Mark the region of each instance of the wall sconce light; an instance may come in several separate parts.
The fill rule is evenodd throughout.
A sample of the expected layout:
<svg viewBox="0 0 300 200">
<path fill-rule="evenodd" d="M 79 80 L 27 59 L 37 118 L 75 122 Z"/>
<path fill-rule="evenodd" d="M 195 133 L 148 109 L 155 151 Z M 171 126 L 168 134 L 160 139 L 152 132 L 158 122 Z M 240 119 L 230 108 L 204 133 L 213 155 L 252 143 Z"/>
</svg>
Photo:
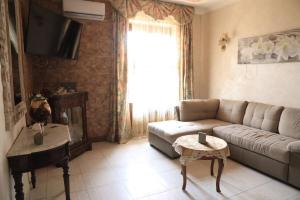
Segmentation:
<svg viewBox="0 0 300 200">
<path fill-rule="evenodd" d="M 219 46 L 221 46 L 221 48 L 223 51 L 226 50 L 227 45 L 230 41 L 230 39 L 227 33 L 223 33 L 219 41 Z"/>
</svg>

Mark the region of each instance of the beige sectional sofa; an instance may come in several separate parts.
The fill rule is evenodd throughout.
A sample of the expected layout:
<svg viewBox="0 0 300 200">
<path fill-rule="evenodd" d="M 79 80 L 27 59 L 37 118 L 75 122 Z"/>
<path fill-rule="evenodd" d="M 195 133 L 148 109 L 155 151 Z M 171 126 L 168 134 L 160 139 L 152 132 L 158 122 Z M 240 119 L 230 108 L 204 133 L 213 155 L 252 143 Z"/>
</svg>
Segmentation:
<svg viewBox="0 0 300 200">
<path fill-rule="evenodd" d="M 170 157 L 175 158 L 179 156 L 174 150 L 172 145 L 175 140 L 182 135 L 195 134 L 201 131 L 206 133 L 226 140 L 229 145 L 231 153 L 231 158 L 263 172 L 297 187 L 300 188 L 300 109 L 290 108 L 285 108 L 281 106 L 276 106 L 253 102 L 226 100 L 208 99 L 210 100 L 190 100 L 182 101 L 179 107 L 176 106 L 177 120 L 150 123 L 148 126 L 150 144 L 158 149 Z"/>
</svg>

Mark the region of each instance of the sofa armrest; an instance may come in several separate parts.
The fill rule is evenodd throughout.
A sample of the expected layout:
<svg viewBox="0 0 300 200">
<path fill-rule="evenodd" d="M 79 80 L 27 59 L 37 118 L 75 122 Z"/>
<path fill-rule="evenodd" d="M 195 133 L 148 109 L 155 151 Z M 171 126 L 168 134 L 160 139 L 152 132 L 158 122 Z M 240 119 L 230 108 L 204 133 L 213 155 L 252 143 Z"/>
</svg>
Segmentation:
<svg viewBox="0 0 300 200">
<path fill-rule="evenodd" d="M 217 99 L 196 99 L 192 100 L 182 100 L 180 103 L 179 109 L 180 121 L 193 121 L 207 119 L 215 119 L 218 110 L 219 104 L 219 100 Z"/>
<path fill-rule="evenodd" d="M 300 153 L 300 139 L 299 141 L 295 141 L 288 144 L 288 150 L 291 151 L 289 152 Z"/>
<path fill-rule="evenodd" d="M 180 121 L 180 115 L 179 106 L 175 106 L 174 109 L 175 120 Z"/>
</svg>

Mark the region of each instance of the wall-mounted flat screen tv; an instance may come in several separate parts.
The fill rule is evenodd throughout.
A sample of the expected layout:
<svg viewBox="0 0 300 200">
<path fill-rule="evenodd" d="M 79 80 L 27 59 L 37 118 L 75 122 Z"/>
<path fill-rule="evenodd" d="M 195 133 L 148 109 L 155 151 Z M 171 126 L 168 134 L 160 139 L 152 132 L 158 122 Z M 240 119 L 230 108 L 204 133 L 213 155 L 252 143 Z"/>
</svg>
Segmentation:
<svg viewBox="0 0 300 200">
<path fill-rule="evenodd" d="M 37 55 L 59 57 L 70 59 L 76 59 L 78 56 L 78 52 L 80 39 L 82 28 L 82 24 L 76 21 L 67 18 L 35 4 L 31 4 L 30 9 L 29 16 L 26 39 L 26 53 Z"/>
</svg>

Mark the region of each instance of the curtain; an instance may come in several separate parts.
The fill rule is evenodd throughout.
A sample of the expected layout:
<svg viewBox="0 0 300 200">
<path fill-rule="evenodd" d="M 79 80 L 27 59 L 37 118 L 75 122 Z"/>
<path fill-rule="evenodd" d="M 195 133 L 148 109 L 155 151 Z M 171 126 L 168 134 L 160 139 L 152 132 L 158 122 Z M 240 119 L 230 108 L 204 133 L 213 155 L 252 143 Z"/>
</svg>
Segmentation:
<svg viewBox="0 0 300 200">
<path fill-rule="evenodd" d="M 131 136 L 131 130 L 129 110 L 129 105 L 127 102 L 127 82 L 128 78 L 127 67 L 127 43 L 128 23 L 128 19 L 119 14 L 119 13 L 115 11 L 113 12 L 114 24 L 114 36 L 115 40 L 114 45 L 115 65 L 114 63 L 115 73 L 116 77 L 115 78 L 114 87 L 113 85 L 115 96 L 113 104 L 113 123 L 112 132 L 109 134 L 107 139 L 112 142 L 118 141 L 120 143 L 125 143 Z"/>
<path fill-rule="evenodd" d="M 180 26 L 180 61 L 179 59 L 180 66 L 179 93 L 181 99 L 187 99 L 193 97 L 192 75 L 193 71 L 192 60 L 192 24 L 191 26 L 194 10 L 192 7 L 163 2 L 156 0 L 110 0 L 111 3 L 115 10 L 114 28 L 115 40 L 115 68 L 116 80 L 113 86 L 116 95 L 113 103 L 114 107 L 113 124 L 113 131 L 108 135 L 108 140 L 123 143 L 133 136 L 138 134 L 133 132 L 131 128 L 136 127 L 132 120 L 133 116 L 129 113 L 134 113 L 137 109 L 128 102 L 127 93 L 127 82 L 128 78 L 127 63 L 127 45 L 128 20 L 136 15 L 139 11 L 143 11 L 148 15 L 155 19 L 165 19 L 171 16 L 177 21 Z M 147 121 L 155 121 L 158 119 L 167 119 L 172 118 L 172 113 L 166 112 L 163 117 L 162 113 L 156 112 L 156 114 L 143 119 L 144 120 L 143 124 L 147 123 Z M 138 127 L 143 127 L 141 132 L 146 132 L 144 125 Z M 155 82 L 155 78 L 153 78 L 153 82 Z"/>
<path fill-rule="evenodd" d="M 132 136 L 145 136 L 147 132 L 147 126 L 149 122 L 168 120 L 174 118 L 174 106 L 178 104 L 179 98 L 179 59 L 180 51 L 179 49 L 180 43 L 179 36 L 180 38 L 179 26 L 177 23 L 170 20 L 157 21 L 152 18 L 147 16 L 141 12 L 133 19 L 129 20 L 130 29 L 128 33 L 128 92 L 128 101 L 131 106 L 131 130 Z"/>
<path fill-rule="evenodd" d="M 192 99 L 193 97 L 193 62 L 192 41 L 192 23 L 188 23 L 180 26 L 180 40 L 181 38 L 180 45 L 181 50 L 180 61 L 180 66 L 181 70 L 180 71 L 181 75 L 180 76 L 181 80 L 180 81 L 180 95 L 181 99 Z"/>
<path fill-rule="evenodd" d="M 137 13 L 141 11 L 155 19 L 163 19 L 169 16 L 173 16 L 178 23 L 180 24 L 184 24 L 191 23 L 193 18 L 194 10 L 194 8 L 189 6 L 180 5 L 157 0 L 109 0 L 114 8 L 119 12 L 119 14 L 126 18 L 130 18 L 134 17 Z"/>
</svg>

